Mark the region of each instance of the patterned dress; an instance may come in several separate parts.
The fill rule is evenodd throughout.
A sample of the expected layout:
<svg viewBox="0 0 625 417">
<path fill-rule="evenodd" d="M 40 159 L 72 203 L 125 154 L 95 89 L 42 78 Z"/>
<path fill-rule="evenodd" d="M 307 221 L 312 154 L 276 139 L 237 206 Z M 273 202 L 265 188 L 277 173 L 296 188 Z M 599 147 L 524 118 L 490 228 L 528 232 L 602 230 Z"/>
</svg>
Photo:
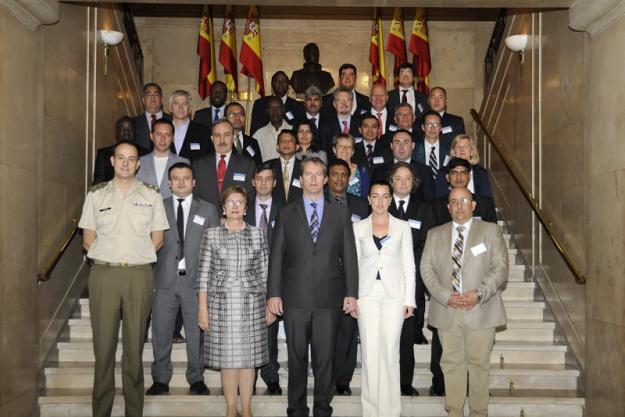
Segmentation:
<svg viewBox="0 0 625 417">
<path fill-rule="evenodd" d="M 213 369 L 230 368 L 255 368 L 268 363 L 267 328 L 265 317 L 266 293 L 266 283 L 268 267 L 268 249 L 264 234 L 260 229 L 246 224 L 242 231 L 230 231 L 226 225 L 207 229 L 204 234 L 199 258 L 198 277 L 201 291 L 207 291 L 209 319 L 208 331 L 204 333 L 204 345 L 203 360 L 205 366 Z"/>
</svg>

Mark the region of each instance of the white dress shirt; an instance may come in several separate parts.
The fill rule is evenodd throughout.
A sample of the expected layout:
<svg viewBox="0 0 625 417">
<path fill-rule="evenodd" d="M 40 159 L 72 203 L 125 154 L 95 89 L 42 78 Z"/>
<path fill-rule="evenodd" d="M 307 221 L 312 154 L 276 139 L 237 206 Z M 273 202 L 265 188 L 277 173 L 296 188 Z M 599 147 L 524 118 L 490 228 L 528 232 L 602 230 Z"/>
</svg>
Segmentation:
<svg viewBox="0 0 625 417">
<path fill-rule="evenodd" d="M 380 113 L 380 117 L 382 122 L 381 127 L 381 131 L 383 136 L 386 132 L 386 126 L 388 114 L 387 109 L 385 108 L 380 111 L 378 111 L 372 108 L 371 110 L 371 114 L 377 118 L 378 117 L 378 113 Z"/>
<path fill-rule="evenodd" d="M 157 157 L 155 154 L 154 159 L 154 164 L 157 183 L 155 184 L 160 186 L 162 182 L 163 177 L 165 173 L 165 171 L 169 157 L 170 156 L 162 157 Z"/>
<path fill-rule="evenodd" d="M 262 156 L 263 162 L 280 157 L 276 149 L 277 145 L 277 138 L 279 133 L 284 129 L 292 129 L 292 126 L 285 121 L 283 119 L 281 124 L 277 129 L 270 123 L 262 127 L 255 132 L 253 137 L 258 141 Z"/>
<path fill-rule="evenodd" d="M 314 118 L 315 120 L 315 126 L 318 130 L 319 127 L 319 124 L 320 114 L 314 115 L 309 114 L 311 113 L 306 112 L 306 118 L 309 120 Z"/>
<path fill-rule="evenodd" d="M 425 163 L 428 167 L 430 164 L 430 159 L 429 161 L 431 151 L 433 147 L 436 147 L 435 153 L 437 158 L 438 168 L 442 167 L 442 165 L 443 161 L 439 160 L 441 159 L 440 146 L 440 141 L 438 140 L 433 144 L 430 143 L 426 140 L 424 140 L 425 152 Z"/>
<path fill-rule="evenodd" d="M 463 237 L 464 242 L 463 255 L 464 256 L 465 251 L 471 225 L 473 219 L 471 218 L 461 226 L 464 226 Z M 454 244 L 458 236 L 457 228 L 460 224 L 452 220 L 452 235 L 451 244 L 450 248 L 453 255 L 453 250 Z"/>
<path fill-rule="evenodd" d="M 257 227 L 260 225 L 260 221 L 263 211 L 262 206 L 261 208 L 260 204 L 266 204 L 267 206 L 265 210 L 266 210 L 266 214 L 268 226 L 270 225 L 270 215 L 272 204 L 272 199 L 271 197 L 265 201 L 260 201 L 258 197 L 256 198 L 255 199 L 255 224 Z"/>
<path fill-rule="evenodd" d="M 186 235 L 186 230 L 190 211 L 191 201 L 194 195 L 190 194 L 190 195 L 186 197 L 182 203 L 183 212 L 184 218 L 183 225 L 184 231 L 184 235 Z M 179 197 L 172 193 L 174 216 L 177 221 L 178 205 L 179 204 L 178 199 Z M 185 257 L 179 261 L 178 270 L 186 270 Z M 175 229 L 176 227 L 174 224 L 173 226 Z M 177 234 L 177 228 L 176 231 Z"/>
<path fill-rule="evenodd" d="M 398 197 L 396 194 L 393 194 L 393 198 L 396 206 L 399 211 L 400 205 L 400 201 L 404 201 L 405 202 L 403 208 L 406 213 L 409 202 L 410 196 L 407 196 L 403 198 Z"/>
<path fill-rule="evenodd" d="M 225 155 L 225 159 L 226 167 L 227 169 L 229 162 L 229 160 L 232 154 L 232 150 L 231 152 L 223 155 Z M 216 154 L 216 168 L 218 168 L 219 161 L 221 160 L 221 154 L 217 153 Z"/>
<path fill-rule="evenodd" d="M 292 158 L 288 160 L 288 164 L 287 166 L 286 164 L 287 162 L 286 160 L 281 157 L 279 158 L 281 163 L 281 171 L 283 174 L 285 166 L 286 165 L 288 171 L 290 181 L 294 180 L 293 179 L 293 171 L 296 160 L 295 156 L 292 157 Z"/>
<path fill-rule="evenodd" d="M 146 111 L 144 111 L 148 126 L 151 130 L 151 125 L 152 121 L 151 116 L 152 114 Z M 159 112 L 155 113 L 157 121 L 163 117 L 163 112 L 161 109 Z"/>
</svg>

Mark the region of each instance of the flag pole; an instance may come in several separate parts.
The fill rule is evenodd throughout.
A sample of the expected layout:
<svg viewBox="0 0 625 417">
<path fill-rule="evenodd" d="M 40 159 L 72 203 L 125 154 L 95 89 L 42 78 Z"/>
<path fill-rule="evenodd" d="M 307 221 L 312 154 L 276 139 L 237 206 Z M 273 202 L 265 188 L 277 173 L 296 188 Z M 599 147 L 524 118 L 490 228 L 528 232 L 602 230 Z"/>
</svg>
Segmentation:
<svg viewBox="0 0 625 417">
<path fill-rule="evenodd" d="M 251 78 L 249 75 L 247 78 L 247 93 L 245 109 L 246 119 L 246 131 L 250 133 L 249 130 L 251 123 L 251 115 L 249 111 L 249 104 L 251 100 Z"/>
</svg>

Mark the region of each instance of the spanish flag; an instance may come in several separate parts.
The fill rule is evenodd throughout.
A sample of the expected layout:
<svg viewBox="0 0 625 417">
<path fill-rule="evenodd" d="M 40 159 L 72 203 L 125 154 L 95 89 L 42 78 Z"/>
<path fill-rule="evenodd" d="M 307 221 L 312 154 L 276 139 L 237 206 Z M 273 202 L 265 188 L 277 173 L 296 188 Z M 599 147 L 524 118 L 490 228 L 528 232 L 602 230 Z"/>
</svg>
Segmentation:
<svg viewBox="0 0 625 417">
<path fill-rule="evenodd" d="M 213 37 L 212 22 L 209 13 L 209 6 L 204 6 L 202 17 L 200 23 L 200 27 L 197 48 L 197 53 L 200 58 L 200 60 L 198 91 L 201 98 L 204 99 L 209 95 L 210 88 L 215 79 L 215 58 L 213 44 Z"/>
<path fill-rule="evenodd" d="M 394 55 L 394 84 L 396 88 L 399 82 L 398 77 L 398 69 L 403 63 L 407 61 L 407 56 L 405 39 L 404 22 L 402 10 L 400 7 L 395 7 L 393 17 L 391 22 L 390 31 L 387 40 L 386 50 Z"/>
<path fill-rule="evenodd" d="M 429 92 L 429 74 L 431 70 L 431 62 L 427 27 L 425 19 L 425 10 L 422 8 L 417 8 L 413 25 L 410 41 L 409 49 L 413 54 L 413 63 L 415 70 L 415 76 L 417 80 L 417 90 L 426 94 Z"/>
<path fill-rule="evenodd" d="M 237 83 L 238 85 L 238 77 L 236 55 L 236 42 L 234 20 L 232 16 L 232 6 L 228 5 L 226 8 L 223 25 L 219 55 L 219 62 L 223 65 L 225 78 L 225 83 L 229 91 L 234 92 L 238 92 Z"/>
<path fill-rule="evenodd" d="M 264 85 L 262 61 L 262 51 L 258 10 L 257 6 L 250 6 L 247 23 L 244 30 L 243 39 L 239 60 L 242 64 L 241 73 L 256 80 L 256 90 L 260 95 L 264 97 Z"/>
<path fill-rule="evenodd" d="M 382 31 L 382 20 L 378 13 L 377 8 L 374 8 L 373 24 L 372 29 L 372 35 L 371 39 L 369 60 L 372 65 L 372 70 L 373 84 L 379 84 L 386 85 L 386 77 L 385 62 L 383 42 Z"/>
</svg>

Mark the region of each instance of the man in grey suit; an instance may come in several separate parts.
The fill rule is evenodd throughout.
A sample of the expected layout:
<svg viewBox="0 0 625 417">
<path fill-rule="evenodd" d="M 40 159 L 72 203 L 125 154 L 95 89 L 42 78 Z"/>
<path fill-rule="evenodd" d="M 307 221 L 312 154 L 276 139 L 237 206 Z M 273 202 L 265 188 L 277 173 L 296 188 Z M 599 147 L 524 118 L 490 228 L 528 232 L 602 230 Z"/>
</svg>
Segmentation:
<svg viewBox="0 0 625 417">
<path fill-rule="evenodd" d="M 167 175 L 169 168 L 175 164 L 181 162 L 190 163 L 187 159 L 179 156 L 172 152 L 170 148 L 174 135 L 174 127 L 171 121 L 164 119 L 159 119 L 154 124 L 153 132 L 150 133 L 150 138 L 154 145 L 154 148 L 152 152 L 140 158 L 140 169 L 137 175 L 137 179 L 145 183 L 158 186 L 163 199 L 170 197 L 172 196 Z"/>
<path fill-rule="evenodd" d="M 496 224 L 481 221 L 473 218 L 475 203 L 470 192 L 465 188 L 455 188 L 449 193 L 448 206 L 453 221 L 429 230 L 421 262 L 422 278 L 432 297 L 429 305 L 428 322 L 431 326 L 437 328 L 443 351 L 441 362 L 446 388 L 446 409 L 450 417 L 462 417 L 467 387 L 467 371 L 469 375 L 469 403 L 472 417 L 486 417 L 488 408 L 490 360 L 496 327 L 505 325 L 506 317 L 501 294 L 508 279 L 508 253 L 500 227 Z"/>
<path fill-rule="evenodd" d="M 314 359 L 312 365 L 315 378 L 313 416 L 332 416 L 331 402 L 334 389 L 333 362 L 337 331 L 340 314 L 349 314 L 355 311 L 358 291 L 358 265 L 350 213 L 347 208 L 324 196 L 323 188 L 327 178 L 326 166 L 320 158 L 312 156 L 303 160 L 301 180 L 304 196 L 280 208 L 272 237 L 267 286 L 268 308 L 271 312 L 284 318 L 288 352 L 288 417 L 307 417 L 309 413 L 307 401 L 308 355 L 309 344 Z"/>
<path fill-rule="evenodd" d="M 186 377 L 190 387 L 190 394 L 207 395 L 209 391 L 203 380 L 203 366 L 200 356 L 200 330 L 197 324 L 198 301 L 196 273 L 201 242 L 205 229 L 219 225 L 219 213 L 216 206 L 193 196 L 195 182 L 193 169 L 188 163 L 180 162 L 171 166 L 168 173 L 172 196 L 163 201 L 170 228 L 166 233 L 165 244 L 158 253 L 154 268 L 155 290 L 152 308 L 152 340 L 154 359 L 151 367 L 153 382 L 146 395 L 159 395 L 169 391 L 169 382 L 172 376 L 172 365 L 171 360 L 172 338 L 178 309 L 181 308 L 186 338 L 187 366 Z"/>
</svg>

